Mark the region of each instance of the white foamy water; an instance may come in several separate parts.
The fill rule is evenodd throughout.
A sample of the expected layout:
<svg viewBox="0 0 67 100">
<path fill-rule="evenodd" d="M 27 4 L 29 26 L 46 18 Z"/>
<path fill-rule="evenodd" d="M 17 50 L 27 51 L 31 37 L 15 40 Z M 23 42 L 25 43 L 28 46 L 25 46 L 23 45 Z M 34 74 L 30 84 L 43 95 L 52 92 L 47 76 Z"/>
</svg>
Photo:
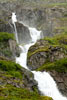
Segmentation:
<svg viewBox="0 0 67 100">
<path fill-rule="evenodd" d="M 12 15 L 12 22 L 14 26 L 15 31 L 15 35 L 17 43 L 19 43 L 18 38 L 17 30 L 16 27 L 15 22 L 17 22 L 16 14 L 13 12 Z"/>
<path fill-rule="evenodd" d="M 12 23 L 15 24 L 13 23 L 17 22 L 17 20 L 15 12 L 13 12 L 12 15 Z"/>
<path fill-rule="evenodd" d="M 33 71 L 34 75 L 34 79 L 38 82 L 38 87 L 42 94 L 48 96 L 52 97 L 54 100 L 67 100 L 67 98 L 62 96 L 57 87 L 55 82 L 51 76 L 50 77 L 49 73 L 45 72 L 39 72 Z"/>
<path fill-rule="evenodd" d="M 36 43 L 37 39 L 36 37 L 35 40 L 33 36 L 37 35 L 35 36 L 39 38 L 38 39 L 40 39 L 40 35 L 41 31 L 38 31 L 34 28 L 29 28 L 30 33 L 31 37 L 32 38 L 31 43 L 23 45 L 22 47 L 20 44 L 19 48 L 20 47 L 22 51 L 22 54 L 21 52 L 19 59 L 17 56 L 16 61 L 18 63 L 25 68 L 29 70 L 27 66 L 27 57 L 28 49 L 33 45 Z M 33 31 L 33 32 L 32 33 L 32 31 Z"/>
<path fill-rule="evenodd" d="M 32 42 L 34 42 L 34 45 L 39 38 L 40 40 L 41 35 L 41 31 L 37 31 L 36 28 L 33 28 L 29 27 L 30 34 L 32 39 Z"/>
<path fill-rule="evenodd" d="M 62 96 L 57 87 L 55 82 L 51 76 L 50 76 L 48 72 L 41 72 L 37 71 L 39 72 L 35 71 L 32 71 L 33 75 L 34 73 L 34 78 L 38 83 L 38 87 L 42 94 L 48 96 L 52 97 L 53 99 L 54 100 L 67 100 L 67 98 L 63 96 Z M 30 34 L 32 39 L 31 43 L 23 45 L 24 46 L 20 45 L 19 47 L 20 47 L 22 51 L 20 55 L 21 56 L 16 58 L 16 62 L 18 63 L 23 67 L 29 70 L 27 64 L 27 53 L 30 47 L 35 44 L 38 39 L 40 39 L 41 33 L 41 31 L 36 30 L 38 29 L 33 28 L 29 28 Z"/>
</svg>

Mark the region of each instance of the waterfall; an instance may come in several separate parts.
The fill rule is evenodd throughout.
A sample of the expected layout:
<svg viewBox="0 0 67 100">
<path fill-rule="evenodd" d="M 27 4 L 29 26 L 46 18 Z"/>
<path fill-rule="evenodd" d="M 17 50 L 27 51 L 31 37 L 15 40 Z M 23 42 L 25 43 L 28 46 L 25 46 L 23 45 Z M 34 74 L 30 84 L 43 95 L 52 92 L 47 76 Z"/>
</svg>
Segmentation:
<svg viewBox="0 0 67 100">
<path fill-rule="evenodd" d="M 17 30 L 16 27 L 15 22 L 17 22 L 17 19 L 15 13 L 13 11 L 12 16 L 12 22 L 14 26 L 15 31 L 15 35 L 17 43 L 19 43 L 18 38 Z"/>
<path fill-rule="evenodd" d="M 34 73 L 34 78 L 38 83 L 38 87 L 42 94 L 48 96 L 52 97 L 53 99 L 54 100 L 67 100 L 67 98 L 63 96 L 62 96 L 57 87 L 55 82 L 51 76 L 50 76 L 48 72 L 41 72 L 37 71 L 39 72 L 35 71 L 32 71 L 33 75 Z M 21 45 L 18 46 L 20 47 L 22 51 L 20 55 L 20 57 L 16 57 L 16 63 L 19 63 L 20 65 L 28 70 L 29 70 L 27 64 L 27 53 L 30 47 L 35 44 L 38 39 L 40 39 L 41 33 L 41 31 L 39 31 L 35 28 L 32 28 L 28 27 L 28 29 L 29 29 L 32 40 L 29 44 Z"/>
<path fill-rule="evenodd" d="M 33 71 L 34 75 L 34 79 L 38 82 L 38 87 L 42 94 L 48 96 L 52 97 L 53 99 L 54 100 L 67 100 L 67 98 L 62 96 L 57 87 L 55 82 L 51 76 L 50 77 L 49 73 L 45 72 L 39 72 Z"/>
<path fill-rule="evenodd" d="M 21 52 L 19 59 L 17 56 L 16 61 L 18 63 L 25 68 L 29 70 L 27 66 L 27 53 L 29 49 L 29 47 L 30 47 L 36 43 L 37 39 L 41 39 L 40 38 L 40 35 L 41 31 L 38 31 L 34 28 L 29 28 L 31 39 L 32 37 L 31 43 L 23 45 L 24 46 L 20 45 L 19 47 L 21 48 L 22 52 L 22 54 Z M 35 37 L 35 38 L 34 39 L 34 37 Z M 39 38 L 37 38 L 37 37 L 38 37 Z"/>
</svg>

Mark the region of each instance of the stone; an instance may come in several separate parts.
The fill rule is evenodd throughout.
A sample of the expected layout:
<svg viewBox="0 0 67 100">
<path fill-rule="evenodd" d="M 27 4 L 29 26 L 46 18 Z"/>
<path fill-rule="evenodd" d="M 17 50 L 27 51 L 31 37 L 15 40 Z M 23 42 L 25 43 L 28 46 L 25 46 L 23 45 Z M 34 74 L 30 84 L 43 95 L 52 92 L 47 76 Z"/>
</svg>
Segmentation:
<svg viewBox="0 0 67 100">
<path fill-rule="evenodd" d="M 30 32 L 28 28 L 29 27 L 27 27 L 22 24 L 18 22 L 16 22 L 16 27 L 18 36 L 19 44 L 25 44 L 30 42 L 31 40 Z"/>
</svg>

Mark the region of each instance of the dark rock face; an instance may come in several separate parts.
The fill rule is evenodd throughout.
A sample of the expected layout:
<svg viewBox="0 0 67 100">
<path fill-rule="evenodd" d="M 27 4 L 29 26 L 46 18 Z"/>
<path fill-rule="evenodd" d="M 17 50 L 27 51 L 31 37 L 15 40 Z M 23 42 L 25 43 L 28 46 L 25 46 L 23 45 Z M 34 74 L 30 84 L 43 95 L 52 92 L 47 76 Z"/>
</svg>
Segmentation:
<svg viewBox="0 0 67 100">
<path fill-rule="evenodd" d="M 62 94 L 66 96 L 67 96 L 67 73 L 59 73 L 55 71 L 50 71 L 52 72 L 49 72 L 56 82 L 57 84 L 57 88 L 58 86 L 59 92 L 60 90 Z"/>
<path fill-rule="evenodd" d="M 16 26 L 18 37 L 19 43 L 22 44 L 30 42 L 31 38 L 29 29 L 25 26 L 22 24 L 18 22 L 16 22 Z"/>
</svg>

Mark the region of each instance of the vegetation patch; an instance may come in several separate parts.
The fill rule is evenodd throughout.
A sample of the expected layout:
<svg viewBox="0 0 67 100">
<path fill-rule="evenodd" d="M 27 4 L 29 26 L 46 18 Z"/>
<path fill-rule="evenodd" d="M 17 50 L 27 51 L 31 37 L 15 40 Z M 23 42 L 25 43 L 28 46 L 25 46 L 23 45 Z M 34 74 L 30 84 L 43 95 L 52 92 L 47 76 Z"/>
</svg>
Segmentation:
<svg viewBox="0 0 67 100">
<path fill-rule="evenodd" d="M 52 100 L 52 98 L 45 96 L 40 96 L 36 91 L 32 92 L 27 89 L 24 88 L 20 89 L 22 88 L 17 88 L 11 85 L 7 85 L 4 87 L 0 87 L 0 100 Z"/>
<path fill-rule="evenodd" d="M 21 67 L 20 65 L 15 63 L 15 62 L 3 60 L 0 60 L 0 70 L 5 71 L 9 74 L 15 77 L 21 78 L 22 80 L 22 76 Z"/>
<path fill-rule="evenodd" d="M 62 48 L 63 51 L 61 52 L 66 52 L 67 50 L 67 33 L 65 31 L 65 33 L 57 35 L 56 35 L 53 37 L 46 37 L 43 39 L 42 40 L 43 45 L 40 46 L 40 45 L 36 43 L 36 44 L 29 49 L 28 54 L 28 58 L 35 54 L 39 52 L 49 52 L 50 51 L 50 47 L 56 48 L 57 47 Z M 40 41 L 41 43 L 41 40 Z M 44 41 L 45 41 L 45 42 L 44 43 Z M 45 44 L 46 44 L 46 45 L 45 46 Z"/>
<path fill-rule="evenodd" d="M 63 58 L 65 59 L 61 59 L 52 63 L 48 63 L 43 65 L 39 68 L 38 67 L 37 71 L 42 71 L 47 70 L 45 71 L 50 71 L 54 70 L 58 72 L 65 73 L 67 72 L 67 58 Z"/>
<path fill-rule="evenodd" d="M 14 35 L 15 34 L 10 34 L 6 32 L 0 32 L 0 42 L 4 42 L 5 40 L 5 42 L 9 40 L 10 39 L 15 40 Z"/>
</svg>

